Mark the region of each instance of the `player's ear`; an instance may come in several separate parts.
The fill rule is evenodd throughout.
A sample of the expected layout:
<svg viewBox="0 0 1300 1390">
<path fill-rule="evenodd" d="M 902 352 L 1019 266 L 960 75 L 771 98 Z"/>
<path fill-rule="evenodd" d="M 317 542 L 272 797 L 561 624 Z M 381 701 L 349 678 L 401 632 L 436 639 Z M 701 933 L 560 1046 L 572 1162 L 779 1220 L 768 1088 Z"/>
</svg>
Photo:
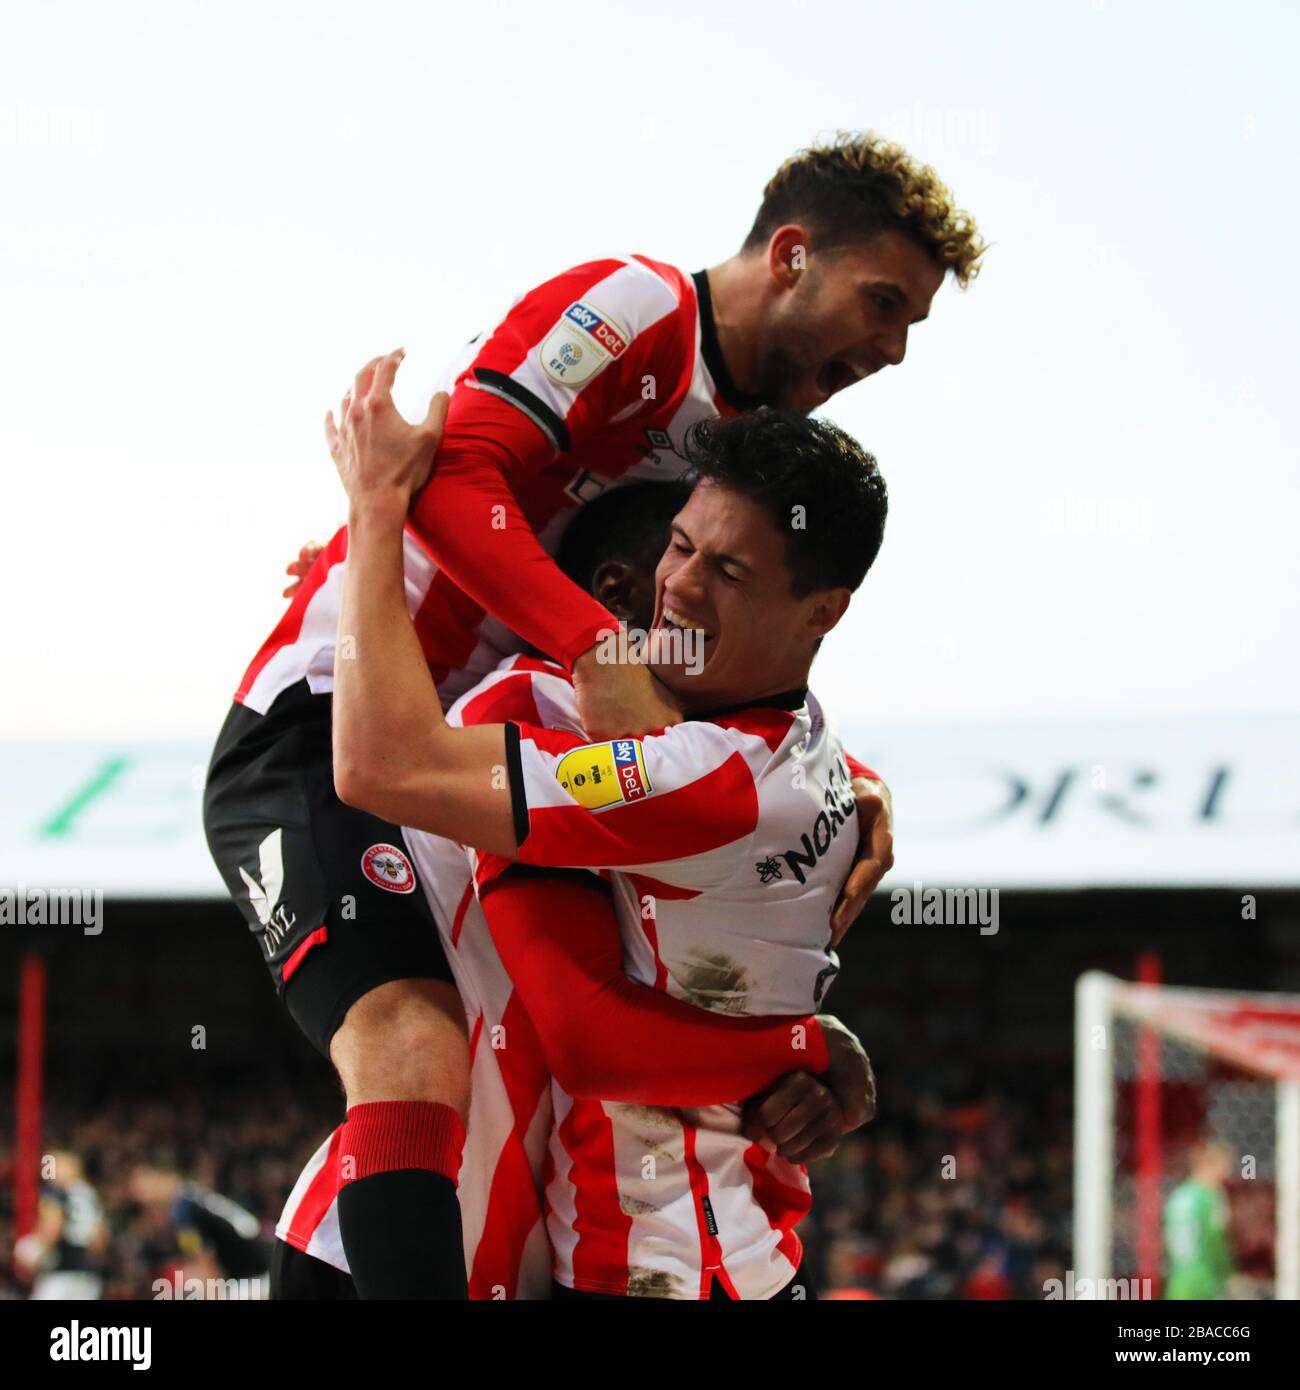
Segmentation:
<svg viewBox="0 0 1300 1390">
<path fill-rule="evenodd" d="M 654 595 L 652 582 L 624 561 L 610 560 L 604 562 L 597 568 L 592 581 L 592 595 L 621 621 L 631 627 L 647 629 L 653 616 Z"/>
<path fill-rule="evenodd" d="M 842 587 L 813 592 L 808 599 L 807 621 L 810 630 L 817 639 L 822 638 L 836 626 L 847 610 L 851 597 L 851 590 Z"/>
<path fill-rule="evenodd" d="M 795 286 L 806 268 L 809 248 L 809 235 L 804 227 L 793 224 L 780 227 L 773 233 L 768 246 L 768 270 L 773 282 L 782 289 L 789 290 Z"/>
</svg>

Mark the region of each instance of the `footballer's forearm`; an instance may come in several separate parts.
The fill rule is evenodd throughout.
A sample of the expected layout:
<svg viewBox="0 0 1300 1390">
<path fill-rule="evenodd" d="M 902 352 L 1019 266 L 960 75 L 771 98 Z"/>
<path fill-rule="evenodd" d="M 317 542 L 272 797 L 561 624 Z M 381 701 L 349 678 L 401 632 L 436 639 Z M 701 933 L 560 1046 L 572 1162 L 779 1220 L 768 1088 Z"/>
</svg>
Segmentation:
<svg viewBox="0 0 1300 1390">
<path fill-rule="evenodd" d="M 410 522 L 441 568 L 464 593 L 532 645 L 569 667 L 619 623 L 591 594 L 566 576 L 539 542 L 513 491 L 514 481 L 536 470 L 538 460 L 522 461 L 506 442 L 519 425 L 498 417 L 518 415 L 516 409 L 483 392 L 463 388 L 454 394 L 434 473 L 412 506 Z M 536 444 L 551 453 L 538 431 Z"/>
<path fill-rule="evenodd" d="M 333 711 L 334 781 L 340 799 L 396 824 L 414 826 L 496 854 L 513 857 L 516 851 L 509 783 L 505 774 L 505 733 L 503 724 L 456 728 L 446 724 L 435 685 L 406 607 L 402 546 L 406 499 L 396 492 L 355 501 L 349 515 L 349 547 L 336 648 Z"/>
<path fill-rule="evenodd" d="M 621 938 L 608 886 L 595 875 L 572 871 L 542 872 L 514 867 L 491 882 L 482 896 L 482 909 L 497 950 L 537 1034 L 550 1071 L 565 1091 L 576 1097 L 667 1107 L 725 1104 L 756 1094 L 792 1070 L 825 1071 L 831 1063 L 820 1021 L 814 1017 L 734 1017 L 712 1012 L 633 981 L 624 974 Z"/>
</svg>

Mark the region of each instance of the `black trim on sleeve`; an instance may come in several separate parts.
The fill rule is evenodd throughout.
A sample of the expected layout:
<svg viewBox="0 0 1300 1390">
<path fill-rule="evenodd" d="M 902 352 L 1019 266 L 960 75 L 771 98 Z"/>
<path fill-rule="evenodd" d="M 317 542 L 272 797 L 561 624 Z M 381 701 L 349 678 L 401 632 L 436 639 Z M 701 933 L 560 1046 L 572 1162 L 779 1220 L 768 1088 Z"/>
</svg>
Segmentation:
<svg viewBox="0 0 1300 1390">
<path fill-rule="evenodd" d="M 701 329 L 701 350 L 705 362 L 722 398 L 737 412 L 754 411 L 764 404 L 760 398 L 744 394 L 737 387 L 723 357 L 718 339 L 707 272 L 702 270 L 694 273 L 692 277 L 696 289 Z"/>
<path fill-rule="evenodd" d="M 530 827 L 527 802 L 520 750 L 520 730 L 518 724 L 509 721 L 504 724 L 507 771 L 512 804 L 513 824 L 517 847 L 522 848 L 528 836 Z"/>
<path fill-rule="evenodd" d="M 475 368 L 467 384 L 507 399 L 537 424 L 549 436 L 557 452 L 568 452 L 571 448 L 571 440 L 566 424 L 552 408 L 510 376 L 490 368 Z"/>
</svg>

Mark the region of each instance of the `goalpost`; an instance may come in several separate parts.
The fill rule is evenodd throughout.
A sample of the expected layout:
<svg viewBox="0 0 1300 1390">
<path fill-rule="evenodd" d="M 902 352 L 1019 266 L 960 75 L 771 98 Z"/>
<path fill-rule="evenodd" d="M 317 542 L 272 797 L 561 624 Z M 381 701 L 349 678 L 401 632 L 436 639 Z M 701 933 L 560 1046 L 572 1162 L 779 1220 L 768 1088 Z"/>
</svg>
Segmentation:
<svg viewBox="0 0 1300 1390">
<path fill-rule="evenodd" d="M 1074 1280 L 1078 1298 L 1159 1297 L 1164 1267 L 1163 1210 L 1170 1192 L 1186 1177 L 1189 1157 L 1198 1145 L 1211 1142 L 1227 1150 L 1232 1168 L 1225 1189 L 1237 1275 L 1230 1282 L 1230 1296 L 1300 1300 L 1300 996 L 1134 984 L 1094 970 L 1081 976 L 1076 985 L 1075 1064 Z"/>
</svg>

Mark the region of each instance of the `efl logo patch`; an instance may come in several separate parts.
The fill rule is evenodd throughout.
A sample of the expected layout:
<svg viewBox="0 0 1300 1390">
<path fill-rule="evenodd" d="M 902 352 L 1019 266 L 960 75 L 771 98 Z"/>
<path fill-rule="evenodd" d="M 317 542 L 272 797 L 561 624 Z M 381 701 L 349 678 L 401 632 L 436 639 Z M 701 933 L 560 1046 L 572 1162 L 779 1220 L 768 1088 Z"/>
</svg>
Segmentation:
<svg viewBox="0 0 1300 1390">
<path fill-rule="evenodd" d="M 556 780 L 573 799 L 588 810 L 600 810 L 610 806 L 643 800 L 653 792 L 645 767 L 641 742 L 632 738 L 575 748 L 561 758 L 555 769 Z"/>
<path fill-rule="evenodd" d="M 626 351 L 630 337 L 621 326 L 581 300 L 570 305 L 541 346 L 540 358 L 544 371 L 558 383 L 571 386 L 581 385 Z"/>
<path fill-rule="evenodd" d="M 410 861 L 402 851 L 393 845 L 380 843 L 369 847 L 362 856 L 361 865 L 365 877 L 373 884 L 388 891 L 405 894 L 413 891 L 416 885 L 416 878 Z"/>
</svg>

